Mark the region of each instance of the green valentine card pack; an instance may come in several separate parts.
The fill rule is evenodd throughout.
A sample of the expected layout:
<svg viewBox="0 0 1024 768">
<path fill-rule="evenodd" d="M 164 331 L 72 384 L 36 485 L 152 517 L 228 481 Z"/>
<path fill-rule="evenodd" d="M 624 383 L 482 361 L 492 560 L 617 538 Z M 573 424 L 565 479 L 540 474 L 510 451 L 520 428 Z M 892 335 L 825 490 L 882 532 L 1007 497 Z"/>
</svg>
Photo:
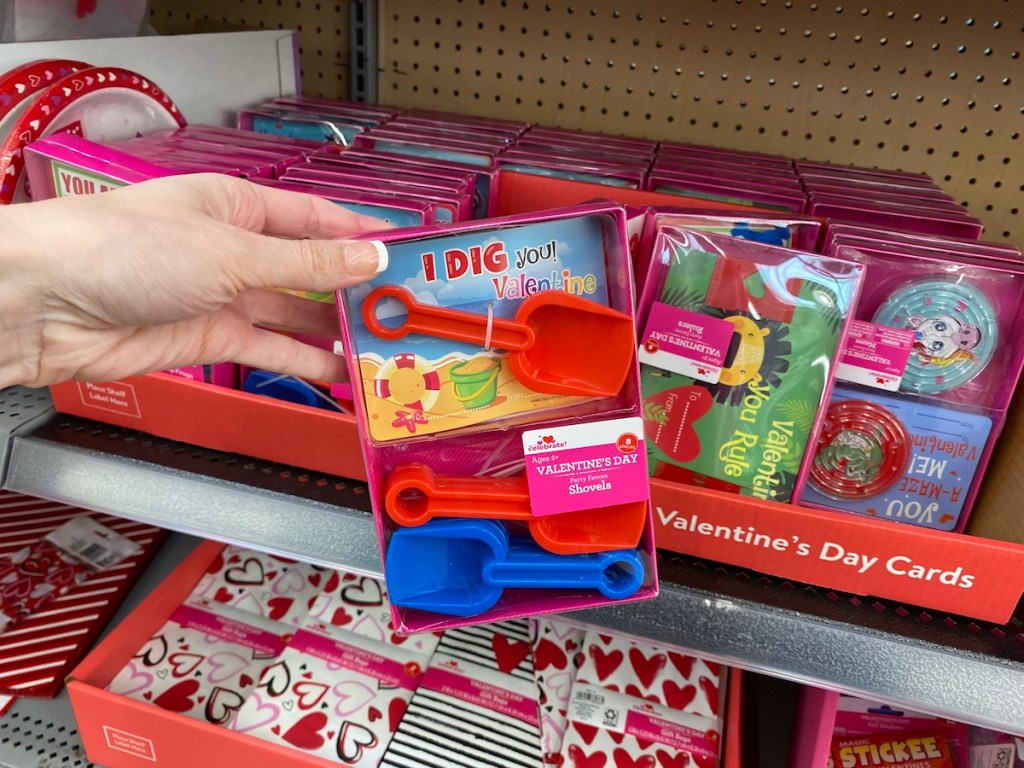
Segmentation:
<svg viewBox="0 0 1024 768">
<path fill-rule="evenodd" d="M 657 235 L 650 273 L 641 299 L 639 353 L 644 403 L 644 426 L 651 474 L 680 482 L 707 486 L 764 499 L 789 501 L 802 469 L 807 444 L 831 387 L 834 365 L 860 287 L 862 267 L 855 263 L 720 235 L 663 227 Z"/>
</svg>

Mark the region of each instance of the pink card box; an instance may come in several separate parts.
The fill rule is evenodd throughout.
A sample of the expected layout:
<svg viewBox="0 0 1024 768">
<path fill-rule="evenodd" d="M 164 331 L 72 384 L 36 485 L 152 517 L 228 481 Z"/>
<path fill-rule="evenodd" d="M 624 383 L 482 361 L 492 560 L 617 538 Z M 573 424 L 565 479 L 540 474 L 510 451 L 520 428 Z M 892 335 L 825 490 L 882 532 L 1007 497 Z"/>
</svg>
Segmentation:
<svg viewBox="0 0 1024 768">
<path fill-rule="evenodd" d="M 68 195 L 88 194 L 164 176 L 175 175 L 177 171 L 143 160 L 125 152 L 67 133 L 58 133 L 31 143 L 25 150 L 25 168 L 33 199 L 46 199 Z"/>
<path fill-rule="evenodd" d="M 356 393 L 355 402 L 371 494 L 382 552 L 386 550 L 394 526 L 383 509 L 383 482 L 396 465 L 419 461 L 428 464 L 436 471 L 457 474 L 476 474 L 489 467 L 501 468 L 523 462 L 521 433 L 538 426 L 537 419 L 503 427 L 500 431 L 464 431 L 443 437 L 447 449 L 438 452 L 438 437 L 388 444 L 375 444 L 369 438 L 366 426 L 369 418 L 361 395 Z M 422 239 L 511 227 L 528 223 L 557 221 L 569 217 L 595 216 L 610 222 L 614 231 L 608 235 L 609 248 L 608 283 L 612 307 L 632 315 L 631 275 L 623 209 L 615 204 L 593 203 L 564 209 L 464 223 L 441 231 L 433 228 L 408 228 L 377 233 L 375 237 L 385 242 L 412 242 Z M 412 633 L 609 604 L 607 599 L 587 590 L 507 589 L 496 606 L 474 617 L 455 617 L 396 607 L 394 617 L 399 633 Z M 608 402 L 575 405 L 570 418 L 560 417 L 568 423 L 602 414 L 607 418 L 611 407 L 621 416 L 639 414 L 639 376 L 638 372 L 628 378 L 625 388 L 613 405 Z M 645 553 L 647 578 L 637 593 L 626 601 L 649 599 L 657 595 L 656 560 L 654 555 L 652 522 L 650 516 L 639 548 Z M 354 340 L 350 321 L 347 296 L 341 291 L 337 297 L 344 349 L 349 356 L 349 367 L 358 371 L 357 345 Z"/>
</svg>

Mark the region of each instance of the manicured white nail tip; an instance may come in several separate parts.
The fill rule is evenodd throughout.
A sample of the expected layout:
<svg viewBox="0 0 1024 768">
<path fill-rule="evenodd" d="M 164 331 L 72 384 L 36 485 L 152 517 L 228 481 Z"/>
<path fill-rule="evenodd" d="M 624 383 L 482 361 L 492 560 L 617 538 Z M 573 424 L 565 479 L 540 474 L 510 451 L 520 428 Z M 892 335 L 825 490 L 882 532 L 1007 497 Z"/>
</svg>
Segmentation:
<svg viewBox="0 0 1024 768">
<path fill-rule="evenodd" d="M 389 257 L 387 248 L 383 242 L 376 240 L 371 240 L 370 242 L 376 250 L 378 258 L 378 263 L 375 275 L 376 274 L 380 274 L 387 269 L 389 262 Z"/>
</svg>

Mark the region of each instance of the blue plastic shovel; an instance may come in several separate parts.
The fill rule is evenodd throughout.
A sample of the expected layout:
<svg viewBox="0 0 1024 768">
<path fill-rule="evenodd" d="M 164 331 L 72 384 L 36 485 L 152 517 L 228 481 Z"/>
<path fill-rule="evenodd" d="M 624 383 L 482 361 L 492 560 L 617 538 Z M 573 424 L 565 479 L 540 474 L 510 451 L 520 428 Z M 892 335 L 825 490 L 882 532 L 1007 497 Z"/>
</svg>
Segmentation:
<svg viewBox="0 0 1024 768">
<path fill-rule="evenodd" d="M 541 548 L 528 538 L 511 539 L 504 522 L 484 519 L 438 519 L 414 528 L 402 528 L 393 533 L 387 550 L 385 573 L 390 601 L 395 605 L 456 616 L 473 616 L 488 610 L 498 602 L 506 587 L 595 589 L 609 599 L 616 600 L 632 596 L 642 585 L 645 574 L 642 555 L 636 548 L 580 555 L 555 555 Z"/>
</svg>

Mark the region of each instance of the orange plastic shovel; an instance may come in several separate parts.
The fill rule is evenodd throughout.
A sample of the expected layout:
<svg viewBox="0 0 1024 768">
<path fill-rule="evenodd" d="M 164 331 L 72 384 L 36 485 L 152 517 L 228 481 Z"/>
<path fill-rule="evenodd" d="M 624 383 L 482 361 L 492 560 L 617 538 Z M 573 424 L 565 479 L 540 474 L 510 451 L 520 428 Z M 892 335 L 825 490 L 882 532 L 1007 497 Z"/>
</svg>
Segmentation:
<svg viewBox="0 0 1024 768">
<path fill-rule="evenodd" d="M 407 288 L 396 285 L 384 285 L 372 290 L 363 302 L 363 319 L 369 331 L 379 338 L 397 340 L 412 332 L 435 337 L 456 340 L 509 351 L 509 365 L 517 379 L 536 392 L 611 397 L 620 391 L 631 368 L 635 343 L 632 319 L 626 314 L 561 290 L 546 290 L 535 293 L 523 301 L 513 319 L 489 318 L 485 315 L 420 303 Z M 407 315 L 402 325 L 386 325 L 378 319 L 377 306 L 384 299 L 395 299 L 405 307 Z"/>
<path fill-rule="evenodd" d="M 532 536 L 544 549 L 557 554 L 581 554 L 636 547 L 643 533 L 647 510 L 646 502 L 637 502 L 539 517 L 532 516 L 526 477 L 470 477 L 437 475 L 424 464 L 412 463 L 396 469 L 386 480 L 384 503 L 388 515 L 398 524 L 409 527 L 421 526 L 435 517 L 480 518 L 527 522 Z"/>
</svg>

